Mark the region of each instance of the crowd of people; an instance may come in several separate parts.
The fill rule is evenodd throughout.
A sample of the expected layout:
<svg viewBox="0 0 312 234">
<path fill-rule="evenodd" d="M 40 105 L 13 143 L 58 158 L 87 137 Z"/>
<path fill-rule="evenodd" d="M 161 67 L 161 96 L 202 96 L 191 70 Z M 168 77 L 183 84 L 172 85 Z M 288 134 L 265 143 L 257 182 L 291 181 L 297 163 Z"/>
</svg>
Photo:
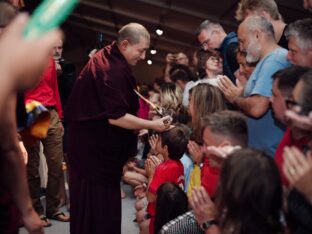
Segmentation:
<svg viewBox="0 0 312 234">
<path fill-rule="evenodd" d="M 240 0 L 235 17 L 239 23 L 237 31 L 227 33 L 219 22 L 205 20 L 194 31 L 200 46 L 193 54 L 192 62 L 183 52 L 167 53 L 163 77 L 155 79 L 152 85 L 137 84 L 130 68 L 144 59 L 150 44 L 150 34 L 143 25 L 136 23 L 126 24 L 119 31 L 115 42 L 91 54 L 89 60 L 76 79 L 75 67 L 62 58 L 63 42 L 62 33 L 55 29 L 38 39 L 24 40 L 23 30 L 28 20 L 27 15 L 18 13 L 18 4 L 14 1 L 0 1 L 0 129 L 0 234 L 17 233 L 21 224 L 32 234 L 44 234 L 44 228 L 52 225 L 50 219 L 70 223 L 70 234 L 121 233 L 121 200 L 125 195 L 120 188 L 121 181 L 131 186 L 135 198 L 134 217 L 126 217 L 137 224 L 141 234 L 191 234 L 279 234 L 283 233 L 312 234 L 312 18 L 300 19 L 286 25 L 274 0 Z M 48 169 L 46 189 L 42 189 L 39 170 L 40 147 L 46 159 Z M 64 164 L 69 170 L 69 198 L 65 192 Z M 70 216 L 59 210 L 69 202 Z M 304 0 L 304 8 L 312 10 L 312 1 Z M 46 204 L 42 204 L 42 194 Z"/>
</svg>

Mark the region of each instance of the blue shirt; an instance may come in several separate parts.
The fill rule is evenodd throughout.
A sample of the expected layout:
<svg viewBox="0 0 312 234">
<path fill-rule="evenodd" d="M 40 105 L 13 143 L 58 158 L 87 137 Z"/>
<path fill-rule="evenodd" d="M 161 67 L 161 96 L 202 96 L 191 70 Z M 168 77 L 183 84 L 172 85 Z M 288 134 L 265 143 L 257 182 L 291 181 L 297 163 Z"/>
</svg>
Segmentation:
<svg viewBox="0 0 312 234">
<path fill-rule="evenodd" d="M 287 60 L 287 50 L 279 47 L 273 51 L 261 60 L 258 63 L 255 69 L 249 79 L 245 87 L 244 94 L 245 97 L 256 95 L 260 95 L 266 97 L 272 97 L 272 90 L 273 82 L 272 75 L 279 70 L 283 69 L 290 66 L 290 64 Z M 261 150 L 265 152 L 273 157 L 283 135 L 285 130 L 281 123 L 276 120 L 273 114 L 271 106 L 269 109 L 262 117 L 258 118 L 254 118 L 249 116 L 247 120 L 248 129 L 248 133 L 249 137 L 248 142 L 249 147 Z"/>
<path fill-rule="evenodd" d="M 230 80 L 231 80 L 234 84 L 236 79 L 234 74 L 235 72 L 239 67 L 239 66 L 236 60 L 236 52 L 235 52 L 238 46 L 238 41 L 237 34 L 234 32 L 230 32 L 225 38 L 221 44 L 220 48 L 216 50 L 219 50 L 223 57 L 223 71 L 224 75 L 228 76 Z"/>
</svg>

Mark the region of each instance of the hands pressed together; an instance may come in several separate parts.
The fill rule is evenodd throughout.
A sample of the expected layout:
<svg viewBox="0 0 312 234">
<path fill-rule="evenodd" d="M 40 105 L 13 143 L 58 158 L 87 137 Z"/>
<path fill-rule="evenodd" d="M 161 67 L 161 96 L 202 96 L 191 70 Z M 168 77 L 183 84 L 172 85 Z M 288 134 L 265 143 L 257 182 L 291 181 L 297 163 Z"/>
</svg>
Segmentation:
<svg viewBox="0 0 312 234">
<path fill-rule="evenodd" d="M 217 210 L 214 203 L 212 201 L 208 194 L 204 188 L 205 187 L 198 187 L 193 189 L 192 195 L 189 199 L 189 202 L 193 210 L 196 220 L 200 225 L 208 221 L 215 220 L 217 217 Z"/>
<path fill-rule="evenodd" d="M 188 145 L 188 149 L 191 156 L 194 162 L 199 165 L 202 161 L 204 155 L 203 154 L 202 149 L 201 151 L 201 146 L 194 141 L 189 141 Z"/>
<path fill-rule="evenodd" d="M 221 91 L 226 99 L 231 103 L 234 103 L 237 98 L 241 96 L 242 96 L 244 88 L 238 80 L 237 81 L 237 85 L 234 85 L 230 79 L 226 76 L 220 76 L 220 77 L 218 80 L 218 86 Z"/>
<path fill-rule="evenodd" d="M 291 186 L 295 188 L 307 198 L 312 205 L 312 185 L 311 181 L 312 175 L 312 152 L 310 151 L 305 155 L 299 150 L 295 147 L 285 147 L 284 152 L 284 159 L 283 170 Z"/>
</svg>

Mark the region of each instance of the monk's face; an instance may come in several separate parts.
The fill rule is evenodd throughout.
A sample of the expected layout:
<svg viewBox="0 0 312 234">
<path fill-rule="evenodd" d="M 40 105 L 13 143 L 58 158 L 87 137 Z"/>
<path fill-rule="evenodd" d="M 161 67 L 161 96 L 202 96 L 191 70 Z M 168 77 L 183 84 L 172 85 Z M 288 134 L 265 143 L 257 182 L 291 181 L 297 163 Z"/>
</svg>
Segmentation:
<svg viewBox="0 0 312 234">
<path fill-rule="evenodd" d="M 140 37 L 140 39 L 139 43 L 133 44 L 127 41 L 123 44 L 122 45 L 121 51 L 125 58 L 129 64 L 134 66 L 135 65 L 141 60 L 144 60 L 145 58 L 147 49 L 149 48 L 150 42 L 149 40 L 143 37 Z"/>
</svg>

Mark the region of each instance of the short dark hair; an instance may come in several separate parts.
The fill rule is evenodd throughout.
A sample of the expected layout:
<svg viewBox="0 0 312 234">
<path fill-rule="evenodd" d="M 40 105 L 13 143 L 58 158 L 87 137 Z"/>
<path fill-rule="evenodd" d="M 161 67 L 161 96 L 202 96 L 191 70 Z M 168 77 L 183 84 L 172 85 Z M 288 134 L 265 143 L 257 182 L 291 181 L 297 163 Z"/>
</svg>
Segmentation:
<svg viewBox="0 0 312 234">
<path fill-rule="evenodd" d="M 222 59 L 222 56 L 219 51 L 213 50 L 207 50 L 205 51 L 201 51 L 199 55 L 199 62 L 198 67 L 201 69 L 205 70 L 206 63 L 210 57 L 215 57 L 219 59 Z"/>
<path fill-rule="evenodd" d="M 278 89 L 282 91 L 286 92 L 290 95 L 292 92 L 292 91 L 299 80 L 301 76 L 309 70 L 309 68 L 302 67 L 298 66 L 293 66 L 280 70 L 273 74 L 273 76 L 272 76 L 274 80 L 278 80 Z"/>
<path fill-rule="evenodd" d="M 163 225 L 172 220 L 180 215 L 184 214 L 188 209 L 188 201 L 187 197 L 185 193 L 178 185 L 168 182 L 163 184 L 158 188 L 157 193 L 156 205 L 155 226 L 155 233 L 159 233 Z"/>
<path fill-rule="evenodd" d="M 149 96 L 149 92 L 148 94 L 149 90 L 150 90 L 148 85 L 144 84 L 143 84 L 139 86 L 139 91 L 142 96 L 147 97 Z"/>
<path fill-rule="evenodd" d="M 242 150 L 238 150 L 229 155 L 225 160 L 221 171 L 219 185 L 216 198 L 216 205 L 220 216 L 219 221 L 221 232 L 230 227 L 235 229 L 235 233 L 251 233 L 255 234 L 264 233 L 268 234 L 281 233 L 283 228 L 280 219 L 280 215 L 282 208 L 282 187 L 279 172 L 273 158 L 267 155 L 263 152 L 246 148 Z"/>
<path fill-rule="evenodd" d="M 169 158 L 173 160 L 180 160 L 187 149 L 187 145 L 189 140 L 189 135 L 187 131 L 188 128 L 185 125 L 181 124 L 177 124 L 175 127 L 167 131 L 160 133 L 160 137 L 162 146 L 167 146 L 168 150 Z"/>
<path fill-rule="evenodd" d="M 299 101 L 299 102 L 301 109 L 301 113 L 305 115 L 308 115 L 312 110 L 312 73 L 312 69 L 311 69 L 303 75 L 302 76 L 300 80 L 302 80 L 303 84 L 302 92 L 301 93 L 301 97 Z"/>
<path fill-rule="evenodd" d="M 237 144 L 244 147 L 247 146 L 248 130 L 246 119 L 244 115 L 238 112 L 225 110 L 226 111 L 221 111 L 213 113 L 210 115 L 202 119 L 202 135 L 205 129 L 205 128 L 209 128 L 212 133 L 219 134 L 226 137 L 229 137 L 233 143 L 233 144 Z"/>
<path fill-rule="evenodd" d="M 173 82 L 177 82 L 179 80 L 186 82 L 193 80 L 195 80 L 195 78 L 191 71 L 187 66 L 180 64 L 176 64 L 170 69 L 169 73 L 170 77 Z"/>
<path fill-rule="evenodd" d="M 164 79 L 162 78 L 158 78 L 160 77 L 156 78 L 155 77 L 154 83 L 155 83 L 159 86 L 160 86 L 165 83 Z"/>
</svg>

